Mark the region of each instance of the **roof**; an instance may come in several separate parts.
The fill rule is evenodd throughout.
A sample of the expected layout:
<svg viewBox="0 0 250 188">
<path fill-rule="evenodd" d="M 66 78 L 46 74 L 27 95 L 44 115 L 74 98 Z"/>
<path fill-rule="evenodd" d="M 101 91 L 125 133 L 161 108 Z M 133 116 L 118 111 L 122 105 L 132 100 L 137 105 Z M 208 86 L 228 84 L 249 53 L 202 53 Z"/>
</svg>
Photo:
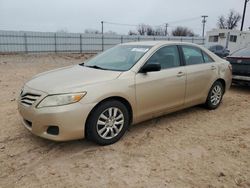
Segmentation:
<svg viewBox="0 0 250 188">
<path fill-rule="evenodd" d="M 250 34 L 250 31 L 242 31 L 234 29 L 229 30 L 231 29 L 213 29 L 209 31 L 207 31 L 207 34 L 216 33 L 228 33 L 229 32 L 234 33 L 238 33 L 241 34 L 239 33 L 246 34 Z"/>
<path fill-rule="evenodd" d="M 185 42 L 173 41 L 158 40 L 156 41 L 145 41 L 131 42 L 120 44 L 123 45 L 140 45 L 144 46 L 142 45 L 149 46 L 156 46 L 160 45 L 161 47 L 161 45 L 176 44 L 180 44 L 184 45 L 182 44 L 193 45 L 197 45 L 197 44 Z"/>
</svg>

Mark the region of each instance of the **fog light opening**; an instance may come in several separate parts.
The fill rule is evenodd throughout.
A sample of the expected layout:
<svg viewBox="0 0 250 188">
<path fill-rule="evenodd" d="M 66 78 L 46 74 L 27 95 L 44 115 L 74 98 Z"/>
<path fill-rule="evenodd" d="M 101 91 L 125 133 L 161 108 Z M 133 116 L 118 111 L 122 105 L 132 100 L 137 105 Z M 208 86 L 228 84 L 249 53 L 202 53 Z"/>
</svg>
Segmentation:
<svg viewBox="0 0 250 188">
<path fill-rule="evenodd" d="M 59 127 L 57 126 L 49 126 L 47 129 L 47 133 L 53 135 L 59 135 Z"/>
</svg>

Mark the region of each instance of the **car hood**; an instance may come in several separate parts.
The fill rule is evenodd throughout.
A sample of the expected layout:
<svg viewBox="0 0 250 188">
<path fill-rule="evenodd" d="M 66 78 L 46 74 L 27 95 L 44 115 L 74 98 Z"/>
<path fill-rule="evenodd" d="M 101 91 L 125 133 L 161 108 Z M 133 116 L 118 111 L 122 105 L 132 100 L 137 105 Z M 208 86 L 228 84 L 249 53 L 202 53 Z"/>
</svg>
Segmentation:
<svg viewBox="0 0 250 188">
<path fill-rule="evenodd" d="M 79 92 L 83 91 L 84 87 L 84 86 L 101 82 L 108 81 L 114 79 L 116 79 L 122 73 L 116 71 L 102 70 L 91 68 L 86 67 L 78 65 L 73 65 L 75 66 L 71 66 L 53 70 L 39 74 L 35 76 L 29 81 L 25 84 L 27 86 L 33 89 L 39 90 L 50 94 L 60 93 L 73 92 Z"/>
</svg>

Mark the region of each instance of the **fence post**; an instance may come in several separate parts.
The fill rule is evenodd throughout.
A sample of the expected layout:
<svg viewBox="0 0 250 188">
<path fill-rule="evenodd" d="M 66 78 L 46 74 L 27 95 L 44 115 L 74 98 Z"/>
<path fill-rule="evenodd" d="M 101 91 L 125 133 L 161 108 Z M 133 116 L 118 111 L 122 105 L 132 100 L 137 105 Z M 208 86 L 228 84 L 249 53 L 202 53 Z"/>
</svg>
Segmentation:
<svg viewBox="0 0 250 188">
<path fill-rule="evenodd" d="M 154 38 L 154 42 L 156 40 L 155 36 Z"/>
<path fill-rule="evenodd" d="M 182 41 L 182 36 L 181 38 L 181 43 Z"/>
<path fill-rule="evenodd" d="M 80 53 L 82 53 L 82 34 L 80 34 Z"/>
<path fill-rule="evenodd" d="M 140 41 L 140 37 L 138 35 L 138 41 Z"/>
<path fill-rule="evenodd" d="M 57 53 L 57 45 L 56 36 L 56 32 L 54 35 L 54 41 L 55 53 Z"/>
<path fill-rule="evenodd" d="M 121 43 L 123 43 L 123 36 L 121 36 Z"/>
<path fill-rule="evenodd" d="M 104 51 L 104 34 L 102 34 L 102 51 Z"/>
<path fill-rule="evenodd" d="M 192 43 L 194 43 L 194 38 L 192 36 Z"/>
<path fill-rule="evenodd" d="M 24 41 L 25 53 L 28 53 L 27 38 L 27 36 L 25 32 L 24 35 Z"/>
</svg>

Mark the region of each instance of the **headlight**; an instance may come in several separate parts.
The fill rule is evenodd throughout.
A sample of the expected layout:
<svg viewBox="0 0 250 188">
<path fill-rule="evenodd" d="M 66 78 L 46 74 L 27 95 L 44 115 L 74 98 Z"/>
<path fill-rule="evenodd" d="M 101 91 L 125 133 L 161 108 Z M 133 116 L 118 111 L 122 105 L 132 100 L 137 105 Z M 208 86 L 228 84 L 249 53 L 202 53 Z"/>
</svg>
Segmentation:
<svg viewBox="0 0 250 188">
<path fill-rule="evenodd" d="M 64 94 L 50 95 L 46 97 L 38 104 L 37 108 L 48 107 L 58 106 L 70 104 L 75 103 L 81 100 L 86 94 L 86 92 L 84 92 L 80 93 Z"/>
</svg>

